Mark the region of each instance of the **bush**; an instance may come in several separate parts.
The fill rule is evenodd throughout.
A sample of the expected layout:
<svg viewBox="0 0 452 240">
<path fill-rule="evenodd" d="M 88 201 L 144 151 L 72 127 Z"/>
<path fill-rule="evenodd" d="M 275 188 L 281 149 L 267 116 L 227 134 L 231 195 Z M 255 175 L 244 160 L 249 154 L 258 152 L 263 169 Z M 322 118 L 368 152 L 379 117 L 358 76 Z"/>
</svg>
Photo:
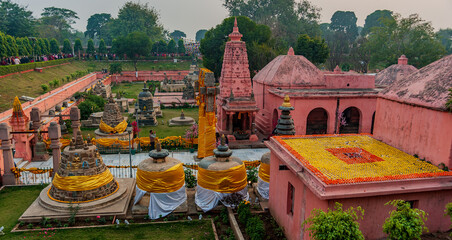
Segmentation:
<svg viewBox="0 0 452 240">
<path fill-rule="evenodd" d="M 246 168 L 247 176 L 247 180 L 252 183 L 256 183 L 258 180 L 258 171 L 257 167 L 249 166 Z"/>
<path fill-rule="evenodd" d="M 43 92 L 47 92 L 49 90 L 49 86 L 45 84 L 41 84 L 40 87 L 42 88 Z"/>
<path fill-rule="evenodd" d="M 445 215 L 450 217 L 452 223 L 452 203 L 448 203 L 446 206 L 445 213 Z M 452 236 L 452 232 L 451 235 L 449 236 Z"/>
<path fill-rule="evenodd" d="M 187 168 L 187 169 L 184 170 L 185 176 L 185 183 L 187 188 L 191 188 L 195 187 L 197 183 L 197 179 L 196 178 L 193 174 L 193 172 L 192 170 Z"/>
<path fill-rule="evenodd" d="M 60 81 L 58 79 L 54 79 L 53 81 L 53 85 L 54 87 L 58 87 L 60 85 Z"/>
<path fill-rule="evenodd" d="M 264 224 L 262 220 L 257 216 L 250 218 L 246 224 L 246 226 L 245 230 L 250 239 L 251 240 L 258 240 L 265 239 L 265 233 Z"/>
<path fill-rule="evenodd" d="M 120 63 L 112 63 L 109 68 L 110 74 L 120 74 L 122 71 L 122 64 Z"/>
<path fill-rule="evenodd" d="M 49 66 L 58 65 L 64 63 L 73 61 L 71 57 L 70 59 L 61 59 L 49 61 L 42 62 L 26 63 L 24 64 L 14 65 L 0 66 L 0 76 L 6 75 L 12 73 L 20 72 L 36 68 L 40 68 Z"/>
<path fill-rule="evenodd" d="M 342 208 L 342 204 L 335 202 L 335 210 L 328 209 L 327 213 L 320 209 L 315 209 L 311 212 L 311 216 L 303 222 L 302 226 L 309 225 L 309 226 L 306 230 L 310 232 L 309 236 L 316 240 L 325 240 L 329 239 L 342 240 L 353 240 L 357 239 L 364 240 L 364 236 L 359 229 L 359 223 L 355 220 L 359 219 L 358 214 L 361 214 L 361 219 L 364 214 L 364 210 L 360 207 L 354 208 L 352 207 L 345 211 L 344 212 Z"/>
<path fill-rule="evenodd" d="M 93 95 L 88 95 L 86 99 L 87 100 L 93 102 L 102 110 L 104 109 L 105 101 L 101 96 Z"/>
<path fill-rule="evenodd" d="M 250 202 L 248 201 L 242 201 L 239 205 L 237 210 L 238 218 L 239 222 L 243 224 L 246 224 L 248 219 L 251 217 Z"/>
<path fill-rule="evenodd" d="M 99 107 L 99 106 L 94 103 L 94 102 L 87 100 L 78 105 L 79 110 L 80 108 L 81 120 L 87 120 L 92 113 L 102 111 Z"/>
<path fill-rule="evenodd" d="M 390 217 L 388 217 L 383 225 L 383 231 L 389 235 L 389 239 L 393 240 L 412 239 L 421 239 L 420 237 L 425 229 L 428 233 L 428 230 L 425 226 L 425 221 L 427 221 L 426 213 L 419 209 L 415 208 L 411 208 L 409 203 L 402 200 L 395 200 L 388 202 L 384 205 L 393 205 L 397 209 L 390 212 Z"/>
</svg>

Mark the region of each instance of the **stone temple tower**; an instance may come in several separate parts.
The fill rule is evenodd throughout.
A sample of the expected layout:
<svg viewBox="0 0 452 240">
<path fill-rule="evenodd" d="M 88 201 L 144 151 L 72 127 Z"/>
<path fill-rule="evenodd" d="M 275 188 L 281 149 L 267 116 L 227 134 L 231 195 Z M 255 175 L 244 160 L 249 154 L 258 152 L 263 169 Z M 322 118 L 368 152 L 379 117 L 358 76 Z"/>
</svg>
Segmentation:
<svg viewBox="0 0 452 240">
<path fill-rule="evenodd" d="M 233 31 L 229 36 L 230 40 L 226 43 L 220 80 L 220 94 L 217 103 L 217 112 L 218 116 L 217 129 L 220 133 L 231 135 L 236 133 L 245 139 L 254 133 L 253 128 L 255 119 L 255 115 L 258 110 L 254 97 L 251 81 L 246 46 L 245 42 L 241 41 L 242 36 L 237 25 L 237 19 L 235 19 Z"/>
</svg>

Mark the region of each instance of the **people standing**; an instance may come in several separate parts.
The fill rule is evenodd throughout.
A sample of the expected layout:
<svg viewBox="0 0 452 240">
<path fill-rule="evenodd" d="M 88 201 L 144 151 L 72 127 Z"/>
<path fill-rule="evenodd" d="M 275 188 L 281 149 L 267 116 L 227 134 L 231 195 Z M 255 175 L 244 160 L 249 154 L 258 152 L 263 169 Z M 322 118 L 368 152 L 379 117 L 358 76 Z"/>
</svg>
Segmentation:
<svg viewBox="0 0 452 240">
<path fill-rule="evenodd" d="M 155 148 L 155 143 L 156 133 L 152 130 L 151 129 L 149 133 L 150 143 L 150 147 L 151 149 L 149 150 L 154 150 Z"/>
</svg>

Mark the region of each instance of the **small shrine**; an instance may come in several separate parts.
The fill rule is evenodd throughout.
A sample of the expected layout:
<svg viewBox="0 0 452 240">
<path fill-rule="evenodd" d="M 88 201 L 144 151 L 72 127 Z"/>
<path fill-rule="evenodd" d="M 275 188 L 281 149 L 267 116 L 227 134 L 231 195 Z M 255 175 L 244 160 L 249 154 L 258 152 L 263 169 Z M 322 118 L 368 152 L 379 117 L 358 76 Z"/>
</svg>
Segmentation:
<svg viewBox="0 0 452 240">
<path fill-rule="evenodd" d="M 24 133 L 29 130 L 29 117 L 25 115 L 24 110 L 23 112 L 22 106 L 18 97 L 16 96 L 14 100 L 13 107 L 13 112 L 9 122 L 13 132 L 24 132 L 22 133 L 14 134 L 13 136 L 15 148 L 16 152 L 14 157 L 18 158 L 22 158 L 27 161 L 32 161 L 32 152 L 30 142 L 35 137 L 31 134 Z"/>
<path fill-rule="evenodd" d="M 124 130 L 126 130 L 127 126 L 126 118 L 122 116 L 121 112 L 118 105 L 115 102 L 112 97 L 110 97 L 108 103 L 105 104 L 102 118 L 100 122 L 99 127 L 95 132 L 96 138 L 113 138 L 123 140 L 128 140 L 128 133 Z"/>
<path fill-rule="evenodd" d="M 215 156 L 206 157 L 200 161 L 198 171 L 197 180 L 197 185 L 195 198 L 195 202 L 199 208 L 206 212 L 216 207 L 220 202 L 227 207 L 232 207 L 231 203 L 227 200 L 233 193 L 243 200 L 248 200 L 249 196 L 247 188 L 247 175 L 245 165 L 239 158 L 231 156 L 232 152 L 226 144 L 224 135 L 221 136 L 221 144 L 214 151 Z"/>
<path fill-rule="evenodd" d="M 168 157 L 169 153 L 167 149 L 161 149 L 161 144 L 157 139 L 156 144 L 156 149 L 149 152 L 150 158 L 145 159 L 138 165 L 136 179 L 137 183 L 134 204 L 131 212 L 135 215 L 148 215 L 150 219 L 156 219 L 164 217 L 172 212 L 188 212 L 187 197 L 185 187 L 185 175 L 182 162 L 172 157 Z"/>
<path fill-rule="evenodd" d="M 249 69 L 246 46 L 245 42 L 241 41 L 242 34 L 240 34 L 237 24 L 237 19 L 235 19 L 233 32 L 229 35 L 230 41 L 226 43 L 223 61 L 221 76 L 219 80 L 220 84 L 220 92 L 217 103 L 217 117 L 219 121 L 217 123 L 217 130 L 220 134 L 224 134 L 228 135 L 229 140 L 247 140 L 258 141 L 257 137 L 254 133 L 255 116 L 259 109 L 254 98 Z"/>
<path fill-rule="evenodd" d="M 169 126 L 188 126 L 192 125 L 196 123 L 194 119 L 192 117 L 188 117 L 184 115 L 183 109 L 181 110 L 181 114 L 179 117 L 175 117 L 169 120 Z"/>
<path fill-rule="evenodd" d="M 141 93 L 140 91 L 138 96 L 135 115 L 139 126 L 154 126 L 158 125 L 158 124 L 154 110 L 153 103 L 153 98 L 152 94 L 146 85 L 146 81 L 143 88 Z"/>
<path fill-rule="evenodd" d="M 183 91 L 182 99 L 186 99 L 187 100 L 191 99 L 195 99 L 195 90 L 193 86 L 192 80 L 191 80 L 186 76 L 185 78 L 184 76 L 184 81 L 185 87 Z"/>
<path fill-rule="evenodd" d="M 102 97 L 105 99 L 109 98 L 111 95 L 111 86 L 109 85 L 104 85 L 104 83 L 99 79 L 93 87 L 92 90 L 94 94 Z"/>
</svg>

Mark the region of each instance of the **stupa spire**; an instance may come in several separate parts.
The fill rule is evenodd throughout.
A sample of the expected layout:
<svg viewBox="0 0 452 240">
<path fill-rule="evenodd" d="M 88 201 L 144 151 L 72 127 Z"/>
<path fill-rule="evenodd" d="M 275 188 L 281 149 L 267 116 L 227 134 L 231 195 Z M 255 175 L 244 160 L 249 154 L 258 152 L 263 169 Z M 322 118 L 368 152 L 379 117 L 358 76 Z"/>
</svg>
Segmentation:
<svg viewBox="0 0 452 240">
<path fill-rule="evenodd" d="M 239 29 L 237 23 L 237 18 L 235 18 L 234 23 L 233 31 L 229 36 L 232 42 L 233 41 L 240 41 L 242 36 L 243 36 L 239 31 Z"/>
<path fill-rule="evenodd" d="M 292 47 L 290 47 L 287 54 L 289 56 L 294 56 L 294 54 L 295 56 L 294 51 Z"/>
<path fill-rule="evenodd" d="M 295 131 L 293 119 L 291 118 L 290 111 L 295 109 L 291 106 L 290 101 L 289 95 L 285 95 L 283 104 L 278 108 L 278 109 L 282 111 L 281 115 L 278 121 L 276 128 L 276 134 L 279 135 L 295 135 Z"/>
<path fill-rule="evenodd" d="M 12 121 L 13 119 L 17 121 L 19 118 L 23 118 L 25 122 L 28 122 L 29 118 L 25 115 L 24 111 L 23 111 L 21 103 L 18 97 L 16 96 L 13 103 L 13 113 L 11 119 Z"/>
</svg>

